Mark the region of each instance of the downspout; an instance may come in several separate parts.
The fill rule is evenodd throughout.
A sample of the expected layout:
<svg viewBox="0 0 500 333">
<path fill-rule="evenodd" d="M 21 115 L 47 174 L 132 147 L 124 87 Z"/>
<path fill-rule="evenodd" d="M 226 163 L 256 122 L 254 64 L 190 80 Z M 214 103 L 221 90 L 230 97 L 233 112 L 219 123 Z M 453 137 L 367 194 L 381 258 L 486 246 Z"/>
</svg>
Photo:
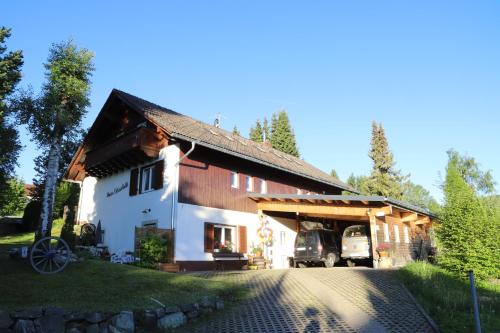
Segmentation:
<svg viewBox="0 0 500 333">
<path fill-rule="evenodd" d="M 174 237 L 173 243 L 174 241 L 173 251 L 174 263 L 175 261 L 175 224 L 175 216 L 176 212 L 175 207 L 177 206 L 175 200 L 176 202 L 176 195 L 179 190 L 179 180 L 177 176 L 179 172 L 179 164 L 187 157 L 191 154 L 196 146 L 196 142 L 191 140 L 191 147 L 174 165 L 174 182 L 172 186 L 172 206 L 170 218 L 170 228 L 174 233 Z"/>
</svg>

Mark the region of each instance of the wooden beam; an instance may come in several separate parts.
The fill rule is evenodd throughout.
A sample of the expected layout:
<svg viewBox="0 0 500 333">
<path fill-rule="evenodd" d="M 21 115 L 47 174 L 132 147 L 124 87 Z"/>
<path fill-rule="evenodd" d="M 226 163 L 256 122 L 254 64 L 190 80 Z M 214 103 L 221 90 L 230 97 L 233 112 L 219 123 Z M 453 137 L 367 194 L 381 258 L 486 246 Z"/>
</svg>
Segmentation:
<svg viewBox="0 0 500 333">
<path fill-rule="evenodd" d="M 340 215 L 347 216 L 367 216 L 370 214 L 382 213 L 389 216 L 392 212 L 391 206 L 375 207 L 377 208 L 361 207 L 338 206 L 319 204 L 311 204 L 288 202 L 259 202 L 257 205 L 258 209 L 267 211 L 288 212 L 296 212 L 306 214 L 306 213 L 315 214 Z"/>
<path fill-rule="evenodd" d="M 308 213 L 304 214 L 301 214 L 301 216 L 311 217 L 316 218 L 322 218 L 338 220 L 346 221 L 361 222 L 368 222 L 369 220 L 369 216 L 360 216 L 340 215 L 335 215 L 321 214 Z"/>
<path fill-rule="evenodd" d="M 425 224 L 430 223 L 430 218 L 427 216 L 423 216 L 419 217 L 416 221 L 413 222 L 417 225 L 418 224 Z"/>
<path fill-rule="evenodd" d="M 365 205 L 369 205 L 369 202 L 365 200 L 362 200 L 361 203 Z"/>
<path fill-rule="evenodd" d="M 347 200 L 341 200 L 343 203 L 348 205 L 352 202 L 351 201 Z"/>
<path fill-rule="evenodd" d="M 418 218 L 418 214 L 416 213 L 407 212 L 403 212 L 402 214 L 401 212 L 401 221 L 403 222 L 407 222 L 416 221 Z"/>
</svg>

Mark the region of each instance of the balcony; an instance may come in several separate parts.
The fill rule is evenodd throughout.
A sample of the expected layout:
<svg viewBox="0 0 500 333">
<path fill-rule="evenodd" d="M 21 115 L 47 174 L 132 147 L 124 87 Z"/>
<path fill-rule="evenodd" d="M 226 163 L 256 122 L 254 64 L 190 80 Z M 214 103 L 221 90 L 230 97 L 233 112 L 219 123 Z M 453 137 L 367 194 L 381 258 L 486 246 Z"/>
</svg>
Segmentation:
<svg viewBox="0 0 500 333">
<path fill-rule="evenodd" d="M 158 158 L 161 147 L 161 141 L 155 131 L 142 127 L 116 138 L 93 150 L 87 152 L 84 162 L 85 170 L 90 176 L 101 178 L 133 167 L 154 159 Z"/>
</svg>

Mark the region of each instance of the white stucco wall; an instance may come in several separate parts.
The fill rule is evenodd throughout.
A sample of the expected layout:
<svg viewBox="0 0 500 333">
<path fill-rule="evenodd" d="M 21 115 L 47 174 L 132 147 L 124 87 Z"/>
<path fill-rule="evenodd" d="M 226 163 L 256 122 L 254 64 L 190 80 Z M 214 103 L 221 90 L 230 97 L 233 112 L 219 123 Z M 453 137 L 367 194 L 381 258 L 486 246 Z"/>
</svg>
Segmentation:
<svg viewBox="0 0 500 333">
<path fill-rule="evenodd" d="M 104 232 L 104 243 L 108 246 L 111 253 L 120 253 L 126 251 L 132 251 L 134 247 L 134 226 L 141 226 L 142 222 L 156 220 L 159 228 L 170 228 L 171 224 L 172 193 L 176 191 L 178 182 L 178 169 L 175 165 L 179 158 L 180 154 L 178 145 L 171 145 L 160 150 L 159 160 L 165 159 L 164 184 L 162 189 L 133 196 L 129 196 L 129 185 L 121 191 L 110 196 L 106 196 L 108 192 L 112 192 L 126 183 L 130 183 L 130 170 L 100 179 L 89 177 L 85 178 L 82 185 L 82 200 L 78 220 L 97 224 L 100 219 Z M 153 160 L 144 165 L 153 164 Z M 151 210 L 147 213 L 142 212 L 147 209 Z"/>
<path fill-rule="evenodd" d="M 204 223 L 207 222 L 224 225 L 239 226 L 247 226 L 247 249 L 250 251 L 252 246 L 260 243 L 257 235 L 257 231 L 261 223 L 257 214 L 248 213 L 180 203 L 177 210 L 176 239 L 176 249 L 175 247 L 176 260 L 181 261 L 209 261 L 213 260 L 212 255 L 204 252 Z M 279 220 L 266 216 L 269 226 L 273 231 L 273 246 L 265 249 L 266 256 L 273 259 L 273 264 L 274 268 L 285 268 L 289 266 L 286 258 L 293 255 L 293 249 L 296 233 L 294 220 L 279 219 Z M 281 231 L 284 233 L 283 245 L 282 242 Z"/>
</svg>

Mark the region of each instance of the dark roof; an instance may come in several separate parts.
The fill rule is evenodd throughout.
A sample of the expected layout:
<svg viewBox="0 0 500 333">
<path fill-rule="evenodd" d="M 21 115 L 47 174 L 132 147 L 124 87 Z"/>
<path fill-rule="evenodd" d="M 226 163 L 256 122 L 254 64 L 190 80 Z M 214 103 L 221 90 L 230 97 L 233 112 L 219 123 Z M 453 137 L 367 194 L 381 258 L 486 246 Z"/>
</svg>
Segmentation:
<svg viewBox="0 0 500 333">
<path fill-rule="evenodd" d="M 257 201 L 260 199 L 303 200 L 310 201 L 321 200 L 340 201 L 361 202 L 365 202 L 379 204 L 389 204 L 401 209 L 410 211 L 436 218 L 436 215 L 432 213 L 427 209 L 397 200 L 381 196 L 350 195 L 305 195 L 283 194 L 265 194 L 251 193 L 246 196 Z"/>
<path fill-rule="evenodd" d="M 149 120 L 162 128 L 172 137 L 187 141 L 194 141 L 199 145 L 203 146 L 280 170 L 307 178 L 332 186 L 352 192 L 357 193 L 355 189 L 306 162 L 298 158 L 274 149 L 263 143 L 258 143 L 217 127 L 202 122 L 168 109 L 142 99 L 119 90 L 112 90 L 126 103 L 133 109 L 142 113 Z"/>
</svg>

